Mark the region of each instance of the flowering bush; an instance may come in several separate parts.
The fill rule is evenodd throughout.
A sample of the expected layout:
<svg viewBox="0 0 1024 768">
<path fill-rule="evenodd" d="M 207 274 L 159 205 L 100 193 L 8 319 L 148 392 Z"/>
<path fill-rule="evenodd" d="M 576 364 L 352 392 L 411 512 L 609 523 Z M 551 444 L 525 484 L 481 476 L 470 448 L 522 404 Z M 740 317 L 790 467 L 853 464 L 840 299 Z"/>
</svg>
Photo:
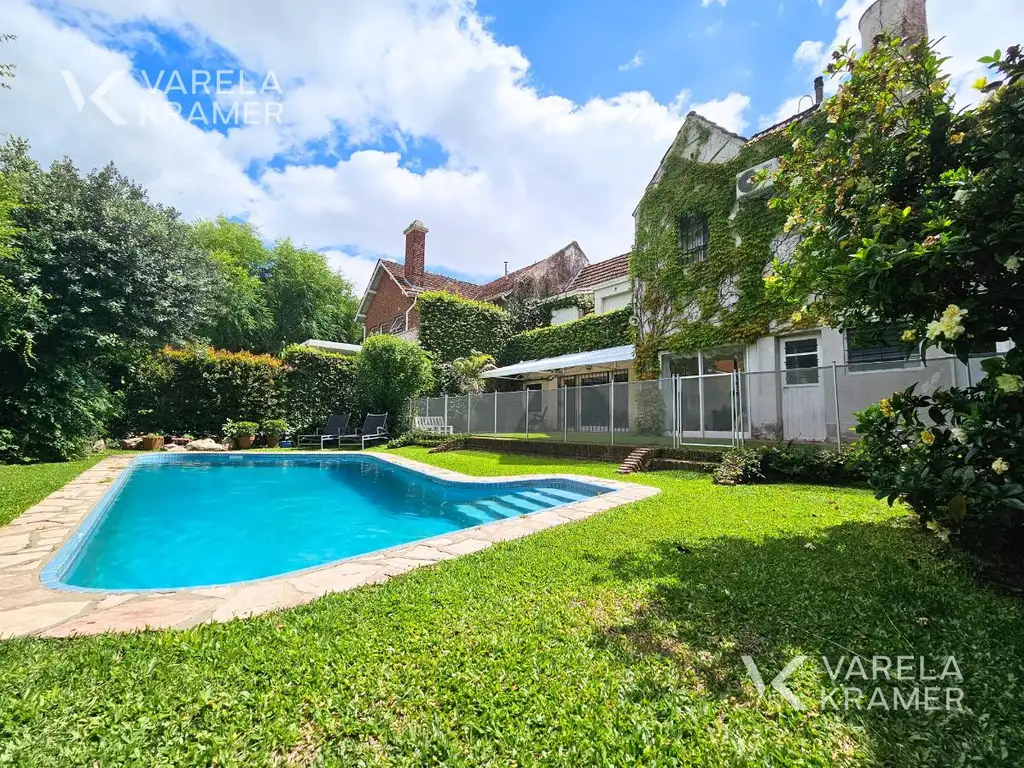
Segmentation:
<svg viewBox="0 0 1024 768">
<path fill-rule="evenodd" d="M 932 396 L 918 394 L 913 386 L 859 413 L 858 433 L 862 435 L 863 457 L 871 483 L 879 498 L 887 498 L 890 504 L 899 499 L 908 503 L 924 522 L 946 534 L 973 541 L 999 539 L 1015 540 L 1024 533 L 1024 378 L 1017 372 L 1024 368 L 1024 350 L 1012 350 L 1005 359 L 993 358 L 982 363 L 988 375 L 974 388 L 939 390 Z"/>
</svg>

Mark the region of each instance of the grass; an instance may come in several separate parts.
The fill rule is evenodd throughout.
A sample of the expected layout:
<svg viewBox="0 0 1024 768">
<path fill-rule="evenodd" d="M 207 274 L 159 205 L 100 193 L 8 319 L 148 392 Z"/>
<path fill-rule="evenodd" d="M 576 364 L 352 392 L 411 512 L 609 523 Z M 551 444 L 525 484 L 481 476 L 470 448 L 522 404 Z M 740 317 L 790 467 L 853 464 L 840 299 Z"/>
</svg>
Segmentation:
<svg viewBox="0 0 1024 768">
<path fill-rule="evenodd" d="M 633 477 L 663 489 L 659 496 L 367 588 L 325 598 L 288 612 L 183 631 L 65 640 L 19 640 L 0 642 L 0 764 L 33 765 L 600 765 L 899 766 L 1018 765 L 1024 746 L 1018 715 L 1024 702 L 1024 610 L 1019 603 L 977 588 L 958 563 L 867 492 L 802 486 L 715 487 L 705 476 L 654 472 Z M 963 712 L 835 710 L 814 703 L 831 684 L 819 657 L 853 655 L 955 656 L 963 675 Z M 397 453 L 470 474 L 493 475 L 554 471 L 613 477 L 614 465 L 477 453 L 428 454 L 409 447 Z M 794 710 L 771 688 L 759 697 L 740 657 L 752 655 L 767 682 L 797 653 L 812 658 L 786 681 L 809 708 Z"/>
<path fill-rule="evenodd" d="M 0 462 L 0 525 L 5 525 L 28 508 L 65 484 L 85 470 L 91 467 L 108 454 L 93 454 L 83 459 L 64 463 L 51 463 L 20 465 L 5 465 Z"/>
</svg>

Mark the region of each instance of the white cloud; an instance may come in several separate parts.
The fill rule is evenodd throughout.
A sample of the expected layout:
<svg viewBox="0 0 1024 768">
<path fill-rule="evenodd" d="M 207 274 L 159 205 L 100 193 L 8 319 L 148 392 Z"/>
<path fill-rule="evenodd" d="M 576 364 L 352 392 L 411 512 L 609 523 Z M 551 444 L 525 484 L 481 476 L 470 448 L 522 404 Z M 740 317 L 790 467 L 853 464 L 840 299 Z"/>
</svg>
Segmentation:
<svg viewBox="0 0 1024 768">
<path fill-rule="evenodd" d="M 708 7 L 712 4 L 716 2 L 724 8 L 727 4 L 727 0 L 701 0 L 702 7 Z"/>
<path fill-rule="evenodd" d="M 793 58 L 794 62 L 814 65 L 815 67 L 819 66 L 823 56 L 824 43 L 821 41 L 810 41 L 808 40 L 801 43 L 796 50 Z"/>
<path fill-rule="evenodd" d="M 749 96 L 736 92 L 732 92 L 723 99 L 694 104 L 692 110 L 735 133 L 741 134 L 748 124 L 744 116 L 750 105 L 751 100 Z"/>
<path fill-rule="evenodd" d="M 328 262 L 333 268 L 342 272 L 348 280 L 352 282 L 356 295 L 360 296 L 369 282 L 377 260 L 373 258 L 351 254 L 335 249 L 327 249 L 322 251 L 326 257 Z"/>
<path fill-rule="evenodd" d="M 627 62 L 618 66 L 618 70 L 621 72 L 638 68 L 643 65 L 643 57 L 641 51 L 637 51 L 632 58 Z"/>
</svg>

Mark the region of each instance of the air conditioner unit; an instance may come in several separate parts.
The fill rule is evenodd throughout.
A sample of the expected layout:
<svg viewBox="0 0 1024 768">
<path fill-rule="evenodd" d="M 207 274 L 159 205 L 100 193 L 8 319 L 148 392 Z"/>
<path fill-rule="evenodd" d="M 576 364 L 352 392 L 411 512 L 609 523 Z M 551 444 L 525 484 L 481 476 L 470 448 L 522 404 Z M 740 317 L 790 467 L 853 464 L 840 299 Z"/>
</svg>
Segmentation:
<svg viewBox="0 0 1024 768">
<path fill-rule="evenodd" d="M 778 169 L 780 164 L 779 158 L 774 158 L 748 169 L 737 175 L 736 180 L 737 199 L 742 200 L 758 197 L 771 193 L 774 184 L 772 176 Z M 756 181 L 761 176 L 766 176 L 762 180 Z"/>
</svg>

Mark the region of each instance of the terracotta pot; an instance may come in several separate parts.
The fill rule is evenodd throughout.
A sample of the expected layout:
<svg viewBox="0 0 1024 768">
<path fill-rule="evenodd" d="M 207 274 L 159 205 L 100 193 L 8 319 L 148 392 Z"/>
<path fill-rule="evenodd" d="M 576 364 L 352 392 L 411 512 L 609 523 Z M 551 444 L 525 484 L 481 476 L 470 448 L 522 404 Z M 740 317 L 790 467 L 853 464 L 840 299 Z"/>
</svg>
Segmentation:
<svg viewBox="0 0 1024 768">
<path fill-rule="evenodd" d="M 162 449 L 164 445 L 164 439 L 162 436 L 150 437 L 145 435 L 142 439 L 142 449 L 145 451 L 156 451 Z"/>
<path fill-rule="evenodd" d="M 234 439 L 235 447 L 240 450 L 250 449 L 254 442 L 255 436 L 250 435 L 248 436 L 239 436 Z"/>
<path fill-rule="evenodd" d="M 278 448 L 280 441 L 280 436 L 275 436 L 269 435 L 266 437 L 267 447 L 270 448 Z"/>
</svg>

